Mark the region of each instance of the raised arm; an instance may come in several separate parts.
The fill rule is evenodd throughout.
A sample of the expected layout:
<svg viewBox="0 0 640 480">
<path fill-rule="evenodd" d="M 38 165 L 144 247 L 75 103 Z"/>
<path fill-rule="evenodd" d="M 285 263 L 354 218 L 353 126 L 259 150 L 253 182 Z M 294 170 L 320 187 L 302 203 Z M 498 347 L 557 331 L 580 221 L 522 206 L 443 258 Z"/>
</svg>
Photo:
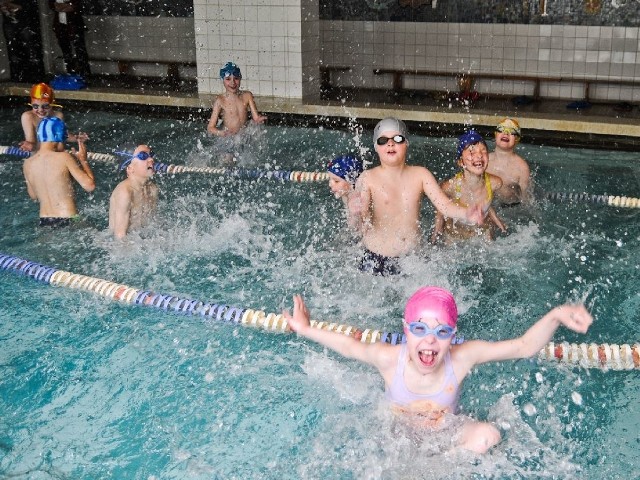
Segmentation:
<svg viewBox="0 0 640 480">
<path fill-rule="evenodd" d="M 368 173 L 365 172 L 357 178 L 355 189 L 353 196 L 358 199 L 357 204 L 348 205 L 350 218 L 348 219 L 350 225 L 357 225 L 358 230 L 363 233 L 372 225 L 372 208 L 371 210 L 372 201 L 371 192 L 367 183 Z"/>
<path fill-rule="evenodd" d="M 431 172 L 425 168 L 423 174 L 423 190 L 436 209 L 447 217 L 463 220 L 473 224 L 482 224 L 484 218 L 482 212 L 483 205 L 478 204 L 464 208 L 455 204 L 442 190 Z"/>
<path fill-rule="evenodd" d="M 78 135 L 78 150 L 73 155 L 69 155 L 67 161 L 67 166 L 70 173 L 85 191 L 92 192 L 95 188 L 95 182 L 94 175 L 90 166 L 87 161 L 87 150 L 81 132 Z"/>
<path fill-rule="evenodd" d="M 288 322 L 290 329 L 298 334 L 318 343 L 330 349 L 335 351 L 345 357 L 355 359 L 372 365 L 376 367 L 380 370 L 385 366 L 384 362 L 389 358 L 386 351 L 390 346 L 382 343 L 366 344 L 343 334 L 315 328 L 311 327 L 309 312 L 301 296 L 296 294 L 293 298 L 294 304 L 293 317 L 286 309 L 283 313 Z"/>
<path fill-rule="evenodd" d="M 559 326 L 563 325 L 573 331 L 581 333 L 586 333 L 593 320 L 590 314 L 583 305 L 564 304 L 551 310 L 541 318 L 520 337 L 509 340 L 495 342 L 473 341 L 460 345 L 460 359 L 465 362 L 469 369 L 478 364 L 493 361 L 498 361 L 531 357 L 540 351 L 551 339 Z"/>
</svg>

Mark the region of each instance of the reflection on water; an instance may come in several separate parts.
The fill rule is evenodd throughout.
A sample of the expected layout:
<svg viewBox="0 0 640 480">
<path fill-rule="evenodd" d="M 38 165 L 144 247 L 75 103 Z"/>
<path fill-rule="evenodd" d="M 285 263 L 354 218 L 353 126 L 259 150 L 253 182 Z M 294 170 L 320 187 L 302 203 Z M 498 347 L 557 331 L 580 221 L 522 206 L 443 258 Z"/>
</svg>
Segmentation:
<svg viewBox="0 0 640 480">
<path fill-rule="evenodd" d="M 447 441 L 430 439 L 421 444 L 410 436 L 393 434 L 392 417 L 383 401 L 381 380 L 374 371 L 289 335 L 271 333 L 138 307 L 115 304 L 86 292 L 45 286 L 12 274 L 0 273 L 0 347 L 1 385 L 0 473 L 29 478 L 460 478 L 611 478 L 636 472 L 635 437 L 640 417 L 636 401 L 640 384 L 634 372 L 585 371 L 555 364 L 524 361 L 478 367 L 466 382 L 460 404 L 465 415 L 497 422 L 505 439 L 492 453 L 480 459 L 461 452 L 436 453 Z M 68 270 L 160 292 L 275 312 L 291 307 L 291 294 L 302 291 L 308 301 L 314 318 L 398 332 L 405 299 L 421 285 L 436 284 L 453 290 L 460 304 L 460 331 L 468 338 L 499 339 L 520 334 L 551 306 L 566 301 L 585 301 L 597 319 L 587 338 L 559 330 L 556 340 L 620 343 L 636 341 L 638 320 L 637 265 L 639 236 L 637 212 L 595 205 L 544 202 L 501 211 L 511 231 L 493 243 L 438 250 L 426 245 L 420 252 L 402 260 L 403 276 L 383 279 L 361 274 L 354 268 L 361 251 L 346 232 L 341 208 L 324 185 L 197 175 L 158 177 L 162 197 L 158 217 L 149 229 L 132 234 L 124 245 L 114 242 L 105 230 L 109 196 L 119 179 L 114 165 L 96 164 L 97 189 L 93 195 L 77 194 L 86 225 L 53 232 L 36 229 L 37 209 L 26 195 L 19 162 L 1 163 L 0 251 Z M 622 154 L 522 146 L 518 151 L 533 164 L 539 189 L 638 196 L 638 169 Z M 105 114 L 69 115 L 70 121 L 91 133 L 90 151 L 109 152 L 115 143 L 127 140 L 148 141 L 164 163 L 185 163 L 209 152 L 203 124 Z M 321 170 L 329 158 L 370 143 L 370 133 L 265 127 L 253 165 L 260 168 Z M 429 166 L 440 179 L 451 175 L 455 139 L 412 138 L 410 161 Z M 0 144 L 12 144 L 20 130 L 7 120 Z M 424 228 L 429 229 L 434 211 L 425 203 Z M 3 119 L 18 118 L 9 111 Z"/>
</svg>

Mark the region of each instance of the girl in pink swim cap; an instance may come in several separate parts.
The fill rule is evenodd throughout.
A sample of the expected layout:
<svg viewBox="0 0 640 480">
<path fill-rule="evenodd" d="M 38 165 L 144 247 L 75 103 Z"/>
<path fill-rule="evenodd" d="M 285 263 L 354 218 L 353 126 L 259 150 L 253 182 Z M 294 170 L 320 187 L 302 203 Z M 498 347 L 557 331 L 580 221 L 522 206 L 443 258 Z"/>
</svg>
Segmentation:
<svg viewBox="0 0 640 480">
<path fill-rule="evenodd" d="M 518 338 L 493 342 L 478 340 L 467 341 L 463 343 L 453 342 L 457 327 L 458 311 L 453 295 L 447 290 L 437 287 L 423 287 L 412 295 L 406 305 L 403 323 L 407 342 L 397 345 L 379 342 L 370 344 L 361 342 L 359 337 L 312 327 L 308 310 L 302 298 L 295 294 L 293 315 L 283 311 L 289 328 L 298 334 L 346 356 L 375 366 L 384 380 L 387 398 L 393 411 L 413 425 L 431 432 L 448 428 L 460 428 L 450 436 L 453 445 L 479 453 L 485 453 L 500 441 L 501 435 L 497 427 L 491 424 L 456 415 L 459 388 L 463 380 L 476 365 L 489 362 L 530 357 L 539 352 L 550 340 L 560 324 L 576 332 L 585 333 L 593 319 L 583 305 L 566 304 L 552 309 Z"/>
</svg>

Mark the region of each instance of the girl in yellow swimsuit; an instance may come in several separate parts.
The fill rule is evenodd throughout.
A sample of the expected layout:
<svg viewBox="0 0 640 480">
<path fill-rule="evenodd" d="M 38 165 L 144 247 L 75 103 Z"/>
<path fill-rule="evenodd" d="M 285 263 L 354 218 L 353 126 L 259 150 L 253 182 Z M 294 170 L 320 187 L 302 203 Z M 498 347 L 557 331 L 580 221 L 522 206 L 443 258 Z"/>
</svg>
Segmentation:
<svg viewBox="0 0 640 480">
<path fill-rule="evenodd" d="M 458 147 L 458 164 L 463 170 L 453 177 L 442 182 L 441 189 L 457 204 L 464 207 L 470 204 L 481 202 L 484 206 L 485 222 L 481 225 L 470 225 L 444 216 L 437 211 L 431 242 L 436 243 L 440 241 L 450 244 L 457 240 L 464 240 L 472 238 L 482 238 L 486 240 L 493 240 L 493 231 L 497 226 L 503 233 L 507 229 L 491 205 L 494 191 L 502 189 L 502 181 L 499 177 L 486 173 L 488 162 L 488 150 L 484 140 L 475 130 L 471 130 L 460 137 Z"/>
</svg>

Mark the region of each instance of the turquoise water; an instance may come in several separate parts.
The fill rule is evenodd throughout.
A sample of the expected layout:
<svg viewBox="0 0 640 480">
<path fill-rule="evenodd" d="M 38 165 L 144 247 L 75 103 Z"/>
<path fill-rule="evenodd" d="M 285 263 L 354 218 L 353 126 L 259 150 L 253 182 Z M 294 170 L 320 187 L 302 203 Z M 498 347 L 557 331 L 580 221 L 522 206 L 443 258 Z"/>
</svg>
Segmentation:
<svg viewBox="0 0 640 480">
<path fill-rule="evenodd" d="M 638 472 L 637 452 L 640 427 L 638 372 L 587 370 L 549 362 L 523 361 L 481 366 L 465 382 L 461 404 L 464 414 L 497 422 L 503 432 L 504 442 L 482 459 L 460 452 L 441 453 L 442 438 L 428 436 L 421 443 L 392 429 L 392 419 L 384 403 L 381 380 L 374 371 L 295 337 L 108 301 L 91 293 L 48 286 L 11 273 L 0 271 L 0 475 L 9 478 L 225 479 L 232 478 L 633 478 Z M 555 341 L 610 343 L 636 343 L 639 305 L 637 259 L 640 255 L 638 211 L 597 205 L 547 202 L 501 211 L 511 231 L 492 244 L 445 250 L 428 248 L 402 262 L 406 276 L 379 278 L 357 273 L 355 264 L 359 251 L 346 234 L 339 203 L 330 196 L 327 186 L 185 174 L 157 178 L 162 194 L 159 214 L 152 227 L 119 244 L 106 233 L 109 194 L 119 180 L 114 165 L 94 163 L 98 187 L 92 196 L 78 191 L 78 205 L 86 222 L 66 230 L 44 231 L 36 228 L 37 207 L 27 196 L 19 161 L 0 163 L 0 251 L 58 268 L 164 293 L 274 312 L 290 307 L 293 293 L 303 292 L 315 319 L 398 332 L 404 300 L 421 285 L 438 284 L 454 291 L 461 311 L 460 329 L 467 338 L 501 339 L 520 334 L 552 305 L 582 299 L 597 319 L 586 337 L 559 329 Z M 640 165 L 637 154 L 551 148 L 522 144 L 518 151 L 533 165 L 539 190 L 640 196 Z M 211 141 L 202 134 L 203 123 L 97 112 L 66 114 L 71 129 L 90 132 L 89 151 L 106 152 L 127 141 L 150 143 L 162 163 L 211 163 Z M 318 170 L 337 153 L 369 147 L 370 134 L 316 129 L 267 127 L 247 151 L 246 164 L 259 168 Z M 452 174 L 454 138 L 411 138 L 411 162 L 427 165 L 440 179 Z M 16 144 L 20 137 L 19 111 L 4 109 L 0 126 L 0 145 Z M 427 229 L 434 214 L 425 201 L 424 224 Z"/>
</svg>

